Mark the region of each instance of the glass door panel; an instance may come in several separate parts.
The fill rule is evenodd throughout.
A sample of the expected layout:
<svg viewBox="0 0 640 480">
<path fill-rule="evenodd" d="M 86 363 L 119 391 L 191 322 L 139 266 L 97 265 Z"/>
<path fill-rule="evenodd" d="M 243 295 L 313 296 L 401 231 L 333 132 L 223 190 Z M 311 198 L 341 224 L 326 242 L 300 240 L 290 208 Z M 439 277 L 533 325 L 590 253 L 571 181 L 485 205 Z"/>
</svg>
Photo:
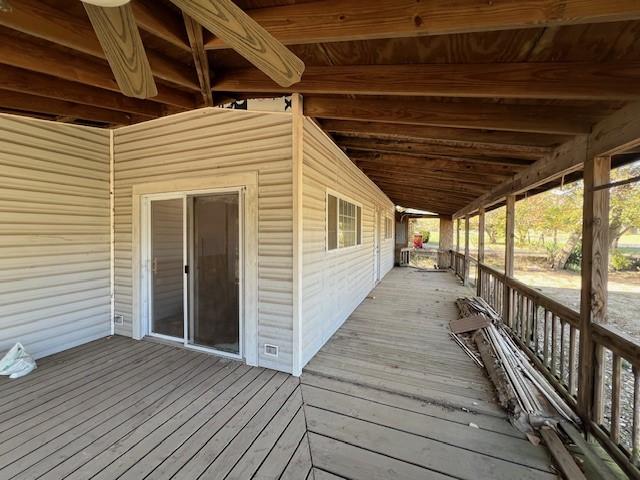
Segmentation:
<svg viewBox="0 0 640 480">
<path fill-rule="evenodd" d="M 151 201 L 151 290 L 151 333 L 174 337 L 184 338 L 184 291 L 183 280 L 184 276 L 183 241 L 183 198 Z"/>
<path fill-rule="evenodd" d="M 188 338 L 189 343 L 234 354 L 240 354 L 240 311 L 239 307 L 240 265 L 239 258 L 240 238 L 239 193 L 233 192 L 189 197 L 191 236 L 190 263 L 192 270 L 190 277 L 190 287 L 191 295 Z"/>
</svg>

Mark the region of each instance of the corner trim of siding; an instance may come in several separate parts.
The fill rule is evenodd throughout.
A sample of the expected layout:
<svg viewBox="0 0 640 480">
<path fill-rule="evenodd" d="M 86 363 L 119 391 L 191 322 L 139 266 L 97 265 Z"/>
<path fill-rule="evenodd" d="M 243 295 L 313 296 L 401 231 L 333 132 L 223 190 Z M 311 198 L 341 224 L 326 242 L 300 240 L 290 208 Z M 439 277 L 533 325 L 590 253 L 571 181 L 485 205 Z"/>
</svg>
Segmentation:
<svg viewBox="0 0 640 480">
<path fill-rule="evenodd" d="M 304 127 L 303 104 L 303 97 L 295 92 L 292 96 L 292 149 L 293 213 L 293 323 L 292 332 L 293 336 L 292 343 L 292 374 L 299 377 L 302 373 L 303 359 L 302 320 L 302 302 L 303 238 L 303 169 Z"/>
<path fill-rule="evenodd" d="M 110 233 L 110 330 L 112 337 L 115 333 L 115 223 L 114 212 L 115 208 L 114 189 L 114 132 L 111 128 L 109 131 L 109 197 Z"/>
</svg>

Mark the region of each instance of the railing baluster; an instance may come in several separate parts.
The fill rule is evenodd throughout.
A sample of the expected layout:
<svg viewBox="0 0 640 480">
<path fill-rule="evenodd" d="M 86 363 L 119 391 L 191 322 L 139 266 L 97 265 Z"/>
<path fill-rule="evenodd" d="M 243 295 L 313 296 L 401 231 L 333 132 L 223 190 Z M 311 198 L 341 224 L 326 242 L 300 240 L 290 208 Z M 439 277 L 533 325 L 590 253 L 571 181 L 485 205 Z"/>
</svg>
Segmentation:
<svg viewBox="0 0 640 480">
<path fill-rule="evenodd" d="M 576 353 L 576 328 L 572 325 L 570 325 L 569 344 L 569 370 L 568 374 L 569 378 L 568 381 L 569 393 L 574 396 L 576 387 L 576 373 L 575 369 Z"/>
<path fill-rule="evenodd" d="M 543 350 L 543 364 L 548 367 L 550 366 L 549 351 L 549 322 L 548 320 L 549 316 L 549 312 L 545 307 L 544 312 L 544 327 Z"/>
<path fill-rule="evenodd" d="M 604 416 L 604 404 L 603 400 L 604 394 L 604 349 L 602 345 L 596 343 L 595 350 L 594 381 L 593 419 L 598 425 L 602 425 Z"/>
<path fill-rule="evenodd" d="M 539 344 L 539 336 L 538 313 L 538 306 L 537 302 L 532 301 L 532 321 L 533 325 L 534 343 L 534 351 L 539 358 L 539 351 L 540 353 Z"/>
<path fill-rule="evenodd" d="M 565 322 L 561 318 L 559 319 L 560 325 L 560 370 L 559 374 L 560 376 L 560 380 L 565 384 L 565 360 L 566 356 L 565 355 Z"/>
<path fill-rule="evenodd" d="M 639 426 L 640 418 L 640 370 L 634 364 L 633 369 L 634 382 L 633 389 L 634 394 L 633 403 L 632 437 L 632 451 L 631 460 L 634 465 L 638 466 L 640 462 L 640 424 Z"/>
<path fill-rule="evenodd" d="M 556 315 L 552 313 L 551 316 L 551 358 L 550 367 L 551 373 L 555 376 L 557 376 L 556 371 L 556 354 L 557 350 L 556 339 L 557 334 L 556 329 Z"/>
<path fill-rule="evenodd" d="M 611 402 L 611 416 L 610 437 L 617 445 L 619 442 L 621 408 L 620 401 L 621 375 L 621 358 L 614 352 L 612 360 L 612 379 Z"/>
</svg>

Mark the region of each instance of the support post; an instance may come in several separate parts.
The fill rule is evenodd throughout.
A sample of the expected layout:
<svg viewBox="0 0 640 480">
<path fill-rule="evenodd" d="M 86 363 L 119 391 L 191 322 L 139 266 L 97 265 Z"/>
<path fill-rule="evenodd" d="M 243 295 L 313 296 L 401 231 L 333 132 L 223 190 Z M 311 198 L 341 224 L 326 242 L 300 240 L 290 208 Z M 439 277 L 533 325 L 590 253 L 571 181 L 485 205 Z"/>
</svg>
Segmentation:
<svg viewBox="0 0 640 480">
<path fill-rule="evenodd" d="M 478 262 L 477 279 L 477 295 L 481 297 L 482 289 L 482 276 L 480 266 L 484 261 L 484 257 L 485 237 L 484 233 L 485 227 L 485 212 L 484 208 L 479 209 L 478 226 L 478 249 L 477 258 Z"/>
<path fill-rule="evenodd" d="M 460 251 L 460 218 L 456 219 L 456 247 L 455 251 L 458 252 Z"/>
<path fill-rule="evenodd" d="M 609 157 L 587 158 L 584 167 L 583 237 L 582 246 L 582 265 L 581 272 L 582 278 L 580 320 L 580 361 L 578 399 L 578 411 L 583 420 L 586 430 L 589 430 L 590 420 L 601 422 L 603 414 L 603 384 L 602 380 L 603 370 L 603 355 L 594 345 L 591 333 L 591 323 L 606 323 L 607 306 L 609 202 L 610 194 L 609 189 L 594 190 L 594 188 L 609 182 L 611 161 Z"/>
<path fill-rule="evenodd" d="M 465 240 L 464 255 L 464 270 L 463 281 L 466 287 L 469 283 L 469 278 L 470 256 L 470 247 L 469 243 L 470 231 L 469 233 L 470 227 L 470 219 L 469 215 L 465 215 L 465 237 L 464 242 Z"/>
<path fill-rule="evenodd" d="M 439 220 L 439 244 L 438 267 L 441 268 L 452 268 L 452 258 L 449 251 L 453 248 L 453 220 L 449 217 L 445 217 L 441 216 Z"/>
<path fill-rule="evenodd" d="M 302 193 L 303 183 L 302 179 L 304 122 L 303 109 L 303 97 L 295 92 L 292 96 L 292 132 L 293 140 L 292 144 L 293 172 L 293 337 L 292 372 L 293 376 L 301 376 L 303 365 L 302 320 L 302 234 L 303 230 L 302 217 Z"/>
<path fill-rule="evenodd" d="M 513 277 L 514 273 L 514 266 L 515 212 L 515 195 L 510 195 L 506 197 L 506 218 L 505 241 L 505 273 L 507 277 Z M 503 320 L 507 325 L 511 326 L 511 292 L 509 287 L 505 283 L 503 297 Z"/>
</svg>

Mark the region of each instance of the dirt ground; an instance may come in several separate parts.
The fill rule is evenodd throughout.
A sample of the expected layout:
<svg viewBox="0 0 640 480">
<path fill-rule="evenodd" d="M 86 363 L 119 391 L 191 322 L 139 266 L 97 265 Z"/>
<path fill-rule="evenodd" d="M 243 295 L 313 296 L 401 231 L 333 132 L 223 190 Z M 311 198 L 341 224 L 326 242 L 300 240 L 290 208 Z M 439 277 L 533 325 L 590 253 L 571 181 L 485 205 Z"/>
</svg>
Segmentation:
<svg viewBox="0 0 640 480">
<path fill-rule="evenodd" d="M 640 272 L 610 272 L 608 285 L 609 297 L 608 311 L 609 321 L 636 338 L 640 338 Z M 520 281 L 565 304 L 570 306 L 576 310 L 580 308 L 580 289 L 581 279 L 579 273 L 567 271 L 539 270 L 516 270 L 515 277 Z"/>
</svg>

